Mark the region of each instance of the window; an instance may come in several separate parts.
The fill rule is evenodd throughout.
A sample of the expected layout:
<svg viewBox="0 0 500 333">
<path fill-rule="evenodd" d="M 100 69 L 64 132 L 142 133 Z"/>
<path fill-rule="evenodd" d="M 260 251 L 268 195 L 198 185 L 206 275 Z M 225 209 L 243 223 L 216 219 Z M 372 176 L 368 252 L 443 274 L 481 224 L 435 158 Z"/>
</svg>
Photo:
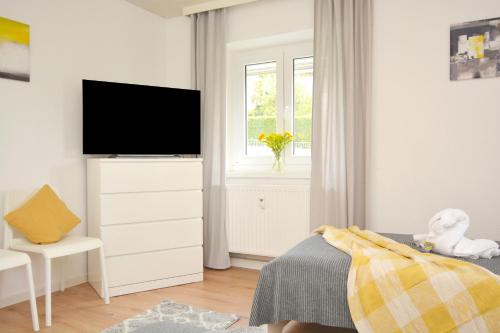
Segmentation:
<svg viewBox="0 0 500 333">
<path fill-rule="evenodd" d="M 228 148 L 231 167 L 259 165 L 269 164 L 273 156 L 269 148 L 259 142 L 258 137 L 260 133 L 267 133 L 289 131 L 294 135 L 294 141 L 286 149 L 284 153 L 284 164 L 303 165 L 310 165 L 311 142 L 313 78 L 313 60 L 311 43 L 297 43 L 283 46 L 234 51 L 229 53 L 228 84 Z"/>
<path fill-rule="evenodd" d="M 276 132 L 276 62 L 268 62 L 268 63 L 245 65 L 245 100 L 246 122 L 246 156 L 260 156 L 269 155 L 270 152 L 258 139 L 259 134 L 263 132 L 267 133 Z"/>
<path fill-rule="evenodd" d="M 293 102 L 294 108 L 293 129 L 294 139 L 293 154 L 296 156 L 310 156 L 311 152 L 312 109 L 313 77 L 313 57 L 306 57 L 293 59 Z"/>
</svg>

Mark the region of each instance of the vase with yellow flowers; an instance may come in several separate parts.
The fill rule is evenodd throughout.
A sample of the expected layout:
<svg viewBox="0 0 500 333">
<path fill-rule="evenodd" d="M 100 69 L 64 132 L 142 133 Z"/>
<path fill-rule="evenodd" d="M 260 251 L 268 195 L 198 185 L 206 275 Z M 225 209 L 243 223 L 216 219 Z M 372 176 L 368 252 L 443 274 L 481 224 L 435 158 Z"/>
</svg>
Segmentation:
<svg viewBox="0 0 500 333">
<path fill-rule="evenodd" d="M 285 148 L 289 143 L 293 141 L 293 136 L 290 132 L 286 131 L 283 133 L 271 133 L 267 135 L 263 133 L 260 134 L 258 138 L 260 142 L 264 143 L 268 147 L 272 150 L 275 159 L 272 167 L 273 171 L 280 172 L 283 170 L 282 153 Z"/>
</svg>

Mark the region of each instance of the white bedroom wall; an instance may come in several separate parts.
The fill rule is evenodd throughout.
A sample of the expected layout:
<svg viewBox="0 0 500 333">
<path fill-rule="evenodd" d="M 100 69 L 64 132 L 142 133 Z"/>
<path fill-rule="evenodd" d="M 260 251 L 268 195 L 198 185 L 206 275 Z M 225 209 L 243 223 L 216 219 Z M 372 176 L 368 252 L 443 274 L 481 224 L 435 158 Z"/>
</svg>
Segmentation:
<svg viewBox="0 0 500 333">
<path fill-rule="evenodd" d="M 82 155 L 82 111 L 81 82 L 82 78 L 156 85 L 166 85 L 166 36 L 163 19 L 122 0 L 0 0 L 0 10 L 1 16 L 29 24 L 31 29 L 31 79 L 30 83 L 0 79 L 0 215 L 3 215 L 3 198 L 6 190 L 20 188 L 27 188 L 49 183 L 57 187 L 71 209 L 82 218 L 82 223 L 73 230 L 73 234 L 86 235 L 86 172 L 85 159 Z M 18 301 L 26 295 L 25 275 L 22 271 L 0 272 L 0 306 Z M 86 255 L 72 256 L 65 271 L 69 283 L 86 282 Z M 44 282 L 41 261 L 33 256 L 36 287 L 41 288 Z M 55 273 L 54 284 L 58 280 Z"/>
<path fill-rule="evenodd" d="M 226 38 L 228 43 L 241 41 L 312 29 L 313 25 L 314 0 L 260 0 L 252 3 L 227 8 L 227 33 Z M 191 80 L 191 45 L 190 40 L 191 30 L 190 19 L 186 17 L 178 17 L 165 20 L 167 48 L 167 82 L 170 87 L 189 88 Z"/>
<path fill-rule="evenodd" d="M 166 69 L 167 74 L 166 77 L 167 86 L 187 89 L 191 88 L 191 63 L 192 59 L 191 44 L 191 25 L 190 18 L 183 16 L 165 20 L 166 40 L 166 56 L 167 60 Z"/>
<path fill-rule="evenodd" d="M 256 2 L 244 5 L 232 7 L 228 9 L 227 27 L 227 41 L 231 42 L 247 40 L 312 29 L 314 25 L 314 0 L 261 0 Z"/>
<path fill-rule="evenodd" d="M 373 109 L 368 128 L 370 132 L 369 139 L 370 161 L 368 167 L 368 226 L 377 231 L 414 233 L 425 231 L 430 217 L 436 212 L 448 206 L 463 209 L 472 217 L 470 236 L 500 239 L 500 78 L 450 82 L 449 77 L 449 30 L 451 24 L 481 19 L 500 17 L 500 2 L 496 0 L 418 0 L 375 0 L 374 51 L 374 74 Z"/>
</svg>

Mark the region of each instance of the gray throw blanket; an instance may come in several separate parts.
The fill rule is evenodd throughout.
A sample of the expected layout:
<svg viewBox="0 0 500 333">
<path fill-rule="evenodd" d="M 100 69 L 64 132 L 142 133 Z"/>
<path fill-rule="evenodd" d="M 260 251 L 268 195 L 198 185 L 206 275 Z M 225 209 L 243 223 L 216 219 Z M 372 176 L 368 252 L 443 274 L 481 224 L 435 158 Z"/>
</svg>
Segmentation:
<svg viewBox="0 0 500 333">
<path fill-rule="evenodd" d="M 350 256 L 330 245 L 318 234 L 303 241 L 283 255 L 275 259 L 263 267 L 255 294 L 250 319 L 250 326 L 257 326 L 268 323 L 275 323 L 285 320 L 293 320 L 305 323 L 317 323 L 321 325 L 354 329 L 347 302 L 347 278 L 351 260 Z M 500 275 L 500 256 L 492 259 L 466 260 L 484 267 L 495 273 Z M 385 236 L 397 241 L 415 247 L 411 235 L 383 234 Z"/>
</svg>

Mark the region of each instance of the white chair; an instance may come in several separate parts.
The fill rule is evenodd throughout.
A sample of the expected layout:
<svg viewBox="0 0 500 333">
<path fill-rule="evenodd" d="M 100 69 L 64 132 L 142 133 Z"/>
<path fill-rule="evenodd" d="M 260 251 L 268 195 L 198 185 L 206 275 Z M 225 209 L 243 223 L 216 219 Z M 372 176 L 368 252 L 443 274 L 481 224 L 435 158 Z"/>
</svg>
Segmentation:
<svg viewBox="0 0 500 333">
<path fill-rule="evenodd" d="M 109 295 L 104 257 L 103 243 L 100 239 L 80 236 L 66 236 L 56 243 L 41 245 L 32 243 L 23 237 L 17 237 L 6 221 L 4 221 L 4 248 L 41 255 L 43 257 L 45 266 L 45 320 L 47 328 L 51 326 L 51 264 L 53 259 L 98 249 L 100 257 L 103 293 L 105 304 L 109 304 Z M 5 199 L 4 214 L 6 215 L 11 211 L 19 207 L 36 192 L 34 191 L 15 191 L 7 193 Z M 61 266 L 61 290 L 64 290 L 64 268 Z"/>
<path fill-rule="evenodd" d="M 0 250 L 0 271 L 18 267 L 25 266 L 29 289 L 31 311 L 33 331 L 39 331 L 39 326 L 37 309 L 35 293 L 32 272 L 31 261 L 28 255 L 24 253 L 5 250 Z"/>
</svg>

